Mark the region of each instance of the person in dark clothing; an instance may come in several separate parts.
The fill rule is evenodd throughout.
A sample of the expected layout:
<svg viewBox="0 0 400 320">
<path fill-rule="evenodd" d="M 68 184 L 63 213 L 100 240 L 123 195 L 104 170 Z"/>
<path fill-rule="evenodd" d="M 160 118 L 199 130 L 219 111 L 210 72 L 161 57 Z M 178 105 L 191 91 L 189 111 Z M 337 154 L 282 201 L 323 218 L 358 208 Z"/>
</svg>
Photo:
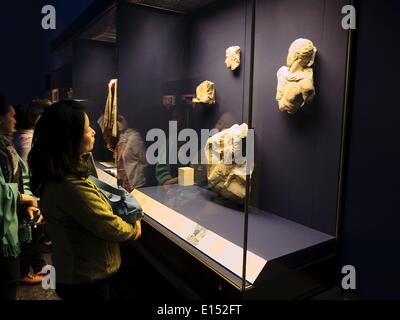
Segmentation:
<svg viewBox="0 0 400 320">
<path fill-rule="evenodd" d="M 16 126 L 17 130 L 14 134 L 13 139 L 13 143 L 16 150 L 19 155 L 27 166 L 28 155 L 31 149 L 33 135 L 36 124 L 41 115 L 46 108 L 50 104 L 48 100 L 44 99 L 37 99 L 32 101 L 31 105 L 29 107 L 19 106 L 16 109 L 16 118 L 17 122 Z M 32 229 L 32 242 L 21 244 L 21 267 L 21 284 L 26 285 L 31 285 L 40 284 L 44 277 L 42 270 L 46 263 L 41 251 L 40 242 L 44 235 L 44 226 L 39 226 Z"/>
<path fill-rule="evenodd" d="M 12 144 L 12 135 L 15 130 L 15 111 L 13 107 L 8 104 L 5 97 L 0 94 L 0 195 L 1 199 L 0 204 L 0 300 L 15 300 L 16 298 L 19 276 L 19 267 L 20 243 L 31 241 L 31 226 L 40 216 L 37 199 L 33 197 L 29 187 L 29 176 L 27 168 L 23 161 L 18 155 Z"/>
</svg>

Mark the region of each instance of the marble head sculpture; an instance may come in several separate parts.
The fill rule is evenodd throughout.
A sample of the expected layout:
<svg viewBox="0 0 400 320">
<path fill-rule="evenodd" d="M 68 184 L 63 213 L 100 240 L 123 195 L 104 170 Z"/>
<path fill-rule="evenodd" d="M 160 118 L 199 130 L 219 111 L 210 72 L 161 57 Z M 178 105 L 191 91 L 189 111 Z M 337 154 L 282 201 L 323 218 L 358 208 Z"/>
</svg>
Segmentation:
<svg viewBox="0 0 400 320">
<path fill-rule="evenodd" d="M 234 71 L 240 66 L 241 62 L 241 48 L 238 46 L 231 46 L 233 47 L 229 47 L 226 51 L 226 58 L 225 63 L 227 68 L 233 71 Z"/>
<path fill-rule="evenodd" d="M 314 99 L 315 95 L 314 79 L 312 66 L 313 66 L 317 50 L 313 43 L 310 40 L 301 38 L 294 41 L 290 47 L 287 59 L 287 65 L 280 68 L 277 74 L 278 80 L 277 94 L 276 99 L 278 102 L 280 111 L 292 114 L 296 113 L 296 112 Z"/>
</svg>

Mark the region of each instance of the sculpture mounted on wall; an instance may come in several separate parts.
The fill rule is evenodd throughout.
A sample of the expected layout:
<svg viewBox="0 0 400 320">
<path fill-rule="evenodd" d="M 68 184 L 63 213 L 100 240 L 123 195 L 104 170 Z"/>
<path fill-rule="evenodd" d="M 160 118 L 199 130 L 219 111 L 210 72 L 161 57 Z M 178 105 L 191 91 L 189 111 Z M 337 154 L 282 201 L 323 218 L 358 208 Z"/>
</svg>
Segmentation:
<svg viewBox="0 0 400 320">
<path fill-rule="evenodd" d="M 202 83 L 197 87 L 196 92 L 196 98 L 192 99 L 194 103 L 215 104 L 216 103 L 215 84 L 212 82 L 207 80 Z"/>
<path fill-rule="evenodd" d="M 241 50 L 240 46 L 230 46 L 226 51 L 226 58 L 225 63 L 228 69 L 234 71 L 240 66 L 241 62 Z"/>
<path fill-rule="evenodd" d="M 118 127 L 117 123 L 118 107 L 117 99 L 118 95 L 118 79 L 114 79 L 109 82 L 108 87 L 108 95 L 105 109 L 103 117 L 100 121 L 104 122 L 100 126 L 102 129 L 104 139 L 107 149 L 114 152 L 117 143 L 118 137 Z"/>
<path fill-rule="evenodd" d="M 223 197 L 242 204 L 246 194 L 246 169 L 247 163 L 237 164 L 235 160 L 239 158 L 234 154 L 242 152 L 241 146 L 248 133 L 248 128 L 247 124 L 243 124 L 240 126 L 236 124 L 229 129 L 224 130 L 208 139 L 205 149 L 205 153 L 208 163 L 207 176 L 210 188 Z M 226 156 L 234 161 L 229 162 L 226 161 Z"/>
<path fill-rule="evenodd" d="M 306 104 L 310 103 L 315 96 L 315 91 L 312 66 L 314 62 L 317 51 L 317 49 L 310 40 L 301 38 L 294 41 L 290 47 L 287 59 L 287 65 L 280 68 L 277 74 L 278 79 L 278 83 L 276 100 L 278 101 L 280 111 L 291 114 L 295 113 Z"/>
</svg>

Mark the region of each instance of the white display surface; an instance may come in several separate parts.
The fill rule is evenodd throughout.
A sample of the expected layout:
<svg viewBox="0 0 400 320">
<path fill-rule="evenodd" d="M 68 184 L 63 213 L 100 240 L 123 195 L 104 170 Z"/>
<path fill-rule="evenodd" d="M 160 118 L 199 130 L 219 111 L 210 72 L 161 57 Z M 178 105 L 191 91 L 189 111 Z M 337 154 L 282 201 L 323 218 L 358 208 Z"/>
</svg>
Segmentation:
<svg viewBox="0 0 400 320">
<path fill-rule="evenodd" d="M 98 177 L 98 179 L 112 186 L 117 186 L 117 178 L 114 177 L 102 170 L 98 168 L 96 168 L 97 173 Z"/>
<path fill-rule="evenodd" d="M 226 239 L 194 222 L 183 215 L 169 208 L 138 190 L 134 190 L 132 194 L 142 206 L 144 213 L 184 240 L 192 245 L 218 263 L 242 279 L 243 271 L 243 248 L 231 242 Z M 249 251 L 247 251 L 247 258 L 246 281 L 252 284 L 254 283 L 265 266 L 268 261 Z"/>
</svg>

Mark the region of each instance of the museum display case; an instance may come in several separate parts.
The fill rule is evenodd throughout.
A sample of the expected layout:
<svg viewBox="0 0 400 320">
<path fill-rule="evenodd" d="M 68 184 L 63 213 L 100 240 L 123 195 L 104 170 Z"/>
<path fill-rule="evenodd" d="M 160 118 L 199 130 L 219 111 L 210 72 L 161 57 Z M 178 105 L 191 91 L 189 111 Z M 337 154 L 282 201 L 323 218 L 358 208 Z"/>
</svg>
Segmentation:
<svg viewBox="0 0 400 320">
<path fill-rule="evenodd" d="M 192 297 L 279 299 L 293 299 L 306 297 L 335 281 L 338 229 L 342 194 L 343 150 L 347 109 L 350 42 L 349 31 L 341 28 L 343 0 L 202 0 L 180 1 L 148 0 L 106 1 L 76 33 L 76 37 L 58 42 L 59 51 L 68 53 L 68 86 L 73 88 L 74 98 L 86 100 L 92 123 L 98 132 L 94 155 L 103 178 L 118 183 L 135 196 L 144 210 L 143 236 L 135 248 L 165 277 Z M 105 120 L 97 121 L 104 111 Z"/>
<path fill-rule="evenodd" d="M 251 24 L 252 10 L 251 3 L 247 1 L 216 2 L 208 1 L 180 1 L 178 6 L 149 3 L 145 6 L 131 1 L 120 1 L 117 10 L 118 79 L 119 83 L 118 112 L 127 122 L 126 127 L 131 131 L 125 139 L 125 149 L 137 144 L 145 146 L 147 167 L 140 166 L 143 152 L 140 148 L 131 148 L 118 169 L 120 174 L 119 182 L 128 189 L 134 189 L 133 194 L 142 206 L 145 214 L 144 223 L 148 225 L 147 234 L 141 241 L 144 246 L 153 248 L 154 252 L 169 266 L 185 279 L 187 270 L 177 270 L 187 267 L 187 263 L 179 260 L 176 253 L 166 253 L 170 250 L 183 250 L 183 259 L 193 259 L 230 283 L 234 283 L 241 292 L 243 271 L 245 178 L 238 185 L 235 181 L 238 176 L 226 174 L 223 181 L 218 181 L 217 167 L 214 175 L 215 189 L 224 185 L 229 176 L 231 189 L 239 189 L 238 202 L 225 197 L 222 188 L 219 193 L 209 186 L 208 179 L 212 174 L 210 168 L 203 163 L 193 163 L 194 158 L 199 160 L 208 138 L 198 141 L 186 157 L 182 157 L 184 141 L 178 141 L 179 135 L 187 135 L 185 142 L 192 135 L 201 137 L 201 130 L 210 130 L 214 128 L 227 129 L 247 122 L 245 111 L 248 107 L 249 86 Z M 248 276 L 254 281 L 266 263 L 263 258 L 249 251 L 249 259 L 253 267 Z M 133 167 L 140 167 L 144 172 L 146 182 L 144 187 L 136 187 L 138 177 L 132 177 L 126 169 L 132 162 Z M 155 161 L 149 161 L 149 154 L 158 139 L 154 129 L 158 129 L 165 134 L 165 142 L 158 142 L 159 148 Z M 160 241 L 159 245 L 152 241 Z"/>
<path fill-rule="evenodd" d="M 144 233 L 143 243 L 203 295 L 254 298 L 300 298 L 334 280 L 338 216 L 340 212 L 342 162 L 349 48 L 349 33 L 341 27 L 343 1 L 233 0 L 227 1 L 179 1 L 173 4 L 166 1 L 119 1 L 117 11 L 118 82 L 118 114 L 123 117 L 124 127 L 134 138 L 125 137 L 123 149 L 130 148 L 131 153 L 119 163 L 119 182 L 130 190 L 143 207 L 148 234 Z M 137 183 L 137 176 L 128 173 L 129 161 L 142 172 L 145 182 Z M 245 156 L 246 162 L 234 162 L 238 154 Z M 213 132 L 204 137 L 204 130 L 218 129 L 219 133 Z M 224 162 L 227 153 L 234 161 Z M 190 140 L 196 132 L 199 141 Z"/>
</svg>

